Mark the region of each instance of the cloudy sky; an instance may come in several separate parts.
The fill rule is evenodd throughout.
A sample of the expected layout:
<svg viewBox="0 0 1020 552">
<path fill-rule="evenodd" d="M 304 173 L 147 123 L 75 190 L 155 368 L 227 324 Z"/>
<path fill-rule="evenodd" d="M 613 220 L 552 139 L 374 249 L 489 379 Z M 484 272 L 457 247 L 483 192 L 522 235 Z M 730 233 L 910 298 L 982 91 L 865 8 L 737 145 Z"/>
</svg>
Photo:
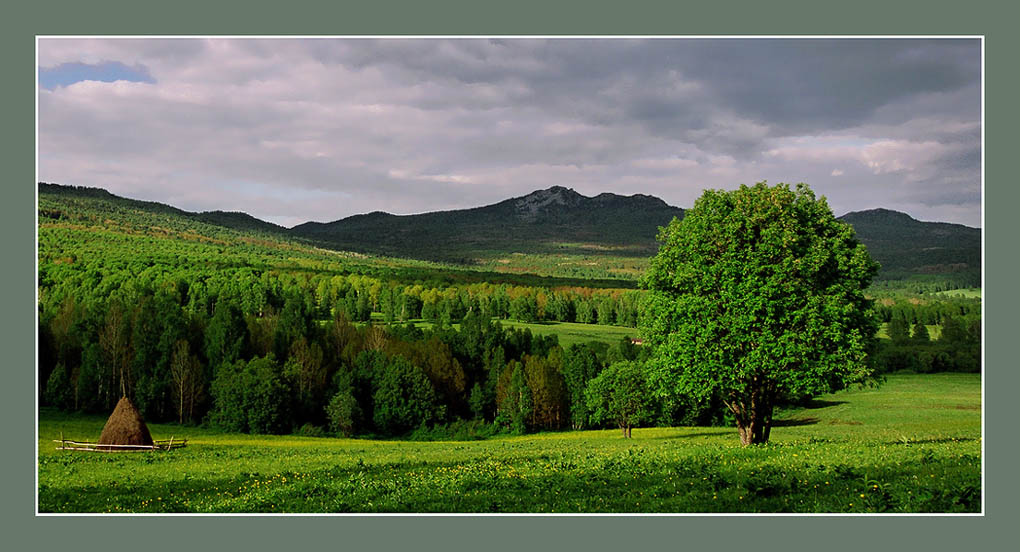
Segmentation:
<svg viewBox="0 0 1020 552">
<path fill-rule="evenodd" d="M 744 182 L 805 182 L 828 199 L 836 214 L 876 207 L 902 210 L 918 218 L 981 226 L 981 49 L 977 39 L 264 39 L 90 39 L 44 38 L 38 41 L 39 89 L 39 180 L 103 188 L 127 197 L 168 203 L 189 210 L 236 210 L 288 226 L 311 220 L 328 221 L 375 210 L 403 214 L 478 206 L 561 184 L 588 196 L 604 192 L 652 194 L 680 207 L 689 207 L 705 188 L 731 189 Z"/>
</svg>

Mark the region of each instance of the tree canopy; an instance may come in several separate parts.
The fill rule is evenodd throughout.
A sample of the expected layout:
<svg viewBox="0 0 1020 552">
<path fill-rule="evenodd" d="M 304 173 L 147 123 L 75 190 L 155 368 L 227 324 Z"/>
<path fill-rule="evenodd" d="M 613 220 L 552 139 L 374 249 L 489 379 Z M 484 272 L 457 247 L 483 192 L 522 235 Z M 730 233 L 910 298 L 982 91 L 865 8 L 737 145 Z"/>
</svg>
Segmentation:
<svg viewBox="0 0 1020 552">
<path fill-rule="evenodd" d="M 863 294 L 878 269 L 850 226 L 837 220 L 825 201 L 803 184 L 768 186 L 765 182 L 731 191 L 708 190 L 683 217 L 662 229 L 658 238 L 662 244 L 641 284 L 651 292 L 641 324 L 646 343 L 654 348 L 648 365 L 652 385 L 660 396 L 683 395 L 700 401 L 720 397 L 732 414 L 744 445 L 768 442 L 773 410 L 777 400 L 831 392 L 868 377 L 871 371 L 866 360 L 877 329 L 870 302 Z"/>
<path fill-rule="evenodd" d="M 609 366 L 588 383 L 585 391 L 586 403 L 594 422 L 614 421 L 621 430 L 625 438 L 630 438 L 632 434 L 631 430 L 633 426 L 649 419 L 652 414 L 652 408 L 646 388 L 647 382 L 644 368 L 638 361 L 619 361 Z"/>
</svg>

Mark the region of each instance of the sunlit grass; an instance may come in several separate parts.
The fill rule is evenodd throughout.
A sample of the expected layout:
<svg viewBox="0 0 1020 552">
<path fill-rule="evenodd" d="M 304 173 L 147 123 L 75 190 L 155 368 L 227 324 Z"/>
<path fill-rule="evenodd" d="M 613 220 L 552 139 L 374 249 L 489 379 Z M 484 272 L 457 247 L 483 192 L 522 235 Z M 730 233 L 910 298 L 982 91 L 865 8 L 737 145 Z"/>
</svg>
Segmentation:
<svg viewBox="0 0 1020 552">
<path fill-rule="evenodd" d="M 624 337 L 633 338 L 638 338 L 638 329 L 629 327 L 552 321 L 548 322 L 530 323 L 513 320 L 500 319 L 494 321 L 507 328 L 529 329 L 533 335 L 557 335 L 559 346 L 566 348 L 573 344 L 580 344 L 597 341 L 612 345 L 619 343 Z M 435 324 L 419 319 L 404 322 L 413 324 L 422 329 L 432 329 Z M 383 319 L 381 313 L 372 313 L 372 324 L 383 324 Z M 452 328 L 459 330 L 461 324 L 453 323 Z M 321 325 L 326 325 L 329 321 L 320 321 Z M 396 325 L 404 324 L 398 321 Z M 358 323 L 362 325 L 368 323 Z"/>
<path fill-rule="evenodd" d="M 741 448 L 734 429 L 721 427 L 639 428 L 628 441 L 615 430 L 564 432 L 466 442 L 417 442 L 225 434 L 206 429 L 151 424 L 153 438 L 188 437 L 188 447 L 168 453 L 103 454 L 56 451 L 52 438 L 96 438 L 105 420 L 101 417 L 67 416 L 45 410 L 41 415 L 39 441 L 40 511 L 153 512 L 628 512 L 880 512 L 977 511 L 980 507 L 980 375 L 895 375 L 878 389 L 855 389 L 817 399 L 809 408 L 782 413 L 768 446 Z"/>
</svg>

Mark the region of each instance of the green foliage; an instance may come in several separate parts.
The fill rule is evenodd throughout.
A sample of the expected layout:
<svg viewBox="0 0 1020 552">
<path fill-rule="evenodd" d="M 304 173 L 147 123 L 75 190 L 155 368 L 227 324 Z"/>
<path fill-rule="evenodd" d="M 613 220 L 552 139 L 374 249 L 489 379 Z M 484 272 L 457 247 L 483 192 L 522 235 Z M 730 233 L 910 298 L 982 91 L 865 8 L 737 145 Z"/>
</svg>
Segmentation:
<svg viewBox="0 0 1020 552">
<path fill-rule="evenodd" d="M 653 350 L 649 364 L 653 383 L 659 397 L 678 395 L 705 401 L 719 395 L 733 413 L 744 444 L 767 442 L 775 402 L 785 397 L 804 397 L 834 391 L 870 375 L 866 357 L 877 328 L 865 291 L 877 269 L 864 246 L 857 242 L 851 227 L 836 220 L 824 199 L 818 201 L 807 187 L 799 184 L 795 191 L 784 185 L 770 187 L 762 183 L 732 191 L 706 191 L 682 221 L 674 220 L 660 235 L 662 246 L 642 284 L 651 291 L 642 330 Z"/>
<path fill-rule="evenodd" d="M 218 366 L 223 363 L 231 363 L 243 357 L 247 346 L 249 332 L 241 313 L 237 307 L 226 300 L 217 301 L 214 313 L 204 333 L 206 357 L 209 361 L 210 366 Z"/>
<path fill-rule="evenodd" d="M 889 323 L 887 330 L 890 339 L 896 344 L 904 344 L 909 340 L 910 336 L 909 324 L 907 322 L 902 316 L 895 316 Z"/>
<path fill-rule="evenodd" d="M 507 428 L 512 434 L 519 435 L 526 433 L 528 429 L 527 422 L 532 413 L 533 402 L 531 389 L 529 389 L 524 365 L 517 361 L 513 361 L 505 367 L 500 377 L 500 387 L 497 392 L 497 411 L 496 424 Z"/>
<path fill-rule="evenodd" d="M 305 437 L 325 437 L 326 433 L 321 426 L 317 426 L 309 423 L 305 423 L 297 430 L 296 434 Z"/>
<path fill-rule="evenodd" d="M 554 430 L 565 426 L 569 418 L 569 399 L 566 386 L 560 371 L 562 364 L 562 356 L 558 348 L 550 351 L 548 356 L 527 355 L 524 359 L 524 373 L 529 397 L 530 411 L 527 417 L 527 426 L 535 429 Z"/>
<path fill-rule="evenodd" d="M 652 412 L 651 395 L 648 391 L 647 378 L 643 364 L 631 361 L 621 361 L 610 365 L 589 382 L 585 390 L 585 399 L 592 422 L 597 424 L 608 421 L 616 424 L 623 432 L 624 437 L 630 438 L 632 434 L 631 428 L 651 418 Z"/>
<path fill-rule="evenodd" d="M 487 439 L 499 434 L 500 428 L 496 425 L 480 419 L 473 420 L 457 420 L 443 424 L 437 424 L 431 427 L 421 426 L 410 434 L 408 439 L 412 441 L 473 441 Z"/>
<path fill-rule="evenodd" d="M 75 407 L 74 396 L 74 388 L 66 368 L 62 363 L 58 363 L 51 373 L 46 384 L 44 397 L 47 404 L 58 407 L 65 410 L 71 410 Z"/>
<path fill-rule="evenodd" d="M 333 396 L 326 408 L 330 428 L 333 432 L 346 437 L 353 435 L 361 423 L 361 410 L 351 389 L 347 387 L 340 390 Z"/>
<path fill-rule="evenodd" d="M 927 327 L 919 322 L 914 326 L 914 333 L 909 339 L 903 338 L 896 340 L 880 340 L 872 362 L 877 372 L 884 373 L 907 371 L 922 373 L 951 372 L 981 372 L 981 335 L 980 320 L 976 317 L 949 317 L 944 318 L 944 323 L 939 339 L 931 340 Z"/>
<path fill-rule="evenodd" d="M 925 324 L 920 321 L 914 324 L 911 336 L 911 338 L 915 343 L 926 344 L 930 342 L 931 338 L 928 329 Z"/>
<path fill-rule="evenodd" d="M 523 322 L 535 322 L 538 318 L 538 306 L 535 298 L 529 295 L 525 295 L 511 300 L 510 309 L 510 317 Z"/>
<path fill-rule="evenodd" d="M 578 323 L 585 324 L 592 324 L 595 320 L 595 308 L 589 300 L 581 299 L 576 304 L 576 319 Z"/>
<path fill-rule="evenodd" d="M 570 346 L 565 353 L 561 371 L 567 391 L 572 428 L 577 429 L 587 428 L 590 420 L 590 414 L 585 395 L 585 391 L 590 381 L 596 377 L 603 367 L 596 351 L 596 347 L 589 345 L 575 345 Z"/>
<path fill-rule="evenodd" d="M 483 420 L 488 409 L 488 398 L 481 382 L 476 382 L 472 388 L 469 398 L 469 405 L 475 420 Z"/>
<path fill-rule="evenodd" d="M 214 425 L 228 431 L 259 433 L 282 433 L 291 429 L 291 390 L 283 376 L 282 368 L 273 355 L 253 359 L 249 362 L 241 360 L 222 364 L 217 368 L 215 378 L 212 383 L 211 392 L 214 402 L 211 418 Z"/>
<path fill-rule="evenodd" d="M 389 434 L 401 434 L 417 427 L 435 422 L 444 417 L 444 410 L 432 385 L 422 370 L 401 356 L 395 356 L 390 359 L 385 369 L 375 380 L 377 389 L 373 396 L 374 409 L 373 418 L 377 428 Z"/>
</svg>

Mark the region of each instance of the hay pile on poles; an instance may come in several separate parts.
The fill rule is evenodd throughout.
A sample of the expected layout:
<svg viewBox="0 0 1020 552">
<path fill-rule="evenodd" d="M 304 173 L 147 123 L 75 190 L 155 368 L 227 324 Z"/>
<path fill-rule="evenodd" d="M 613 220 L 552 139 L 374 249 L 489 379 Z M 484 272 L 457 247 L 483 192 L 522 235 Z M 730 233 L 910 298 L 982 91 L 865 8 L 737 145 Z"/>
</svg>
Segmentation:
<svg viewBox="0 0 1020 552">
<path fill-rule="evenodd" d="M 132 450 L 129 448 L 103 447 L 100 445 L 132 445 L 153 446 L 153 440 L 141 414 L 131 400 L 124 396 L 119 401 L 104 427 L 98 442 L 100 450 Z"/>
</svg>

